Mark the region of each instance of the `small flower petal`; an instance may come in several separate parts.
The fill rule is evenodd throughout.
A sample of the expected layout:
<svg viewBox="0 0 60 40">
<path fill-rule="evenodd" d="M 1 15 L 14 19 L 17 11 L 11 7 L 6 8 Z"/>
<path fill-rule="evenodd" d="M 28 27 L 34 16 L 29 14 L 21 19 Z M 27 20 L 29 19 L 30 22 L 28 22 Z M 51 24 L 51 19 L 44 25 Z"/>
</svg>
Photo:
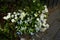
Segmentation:
<svg viewBox="0 0 60 40">
<path fill-rule="evenodd" d="M 15 22 L 15 20 L 13 19 L 11 19 L 11 22 Z"/>
</svg>

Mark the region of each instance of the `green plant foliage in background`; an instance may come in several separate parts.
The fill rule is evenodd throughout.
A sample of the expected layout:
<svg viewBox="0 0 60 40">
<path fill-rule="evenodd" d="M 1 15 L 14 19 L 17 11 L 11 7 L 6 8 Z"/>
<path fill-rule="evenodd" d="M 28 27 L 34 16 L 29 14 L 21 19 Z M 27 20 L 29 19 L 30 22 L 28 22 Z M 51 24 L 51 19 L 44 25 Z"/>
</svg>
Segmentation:
<svg viewBox="0 0 60 40">
<path fill-rule="evenodd" d="M 37 1 L 36 0 L 19 0 L 19 1 L 18 0 L 0 0 L 0 12 L 2 12 L 2 13 L 13 12 L 13 11 L 17 11 L 18 9 L 21 9 L 24 10 L 24 8 L 27 9 L 26 11 L 30 9 L 31 10 L 33 8 L 35 10 L 34 8 L 39 8 L 39 6 L 38 6 L 41 3 L 41 5 L 47 4 L 46 3 L 44 3 L 45 0 L 37 0 Z M 35 1 L 36 1 L 36 2 Z M 28 8 L 29 8 L 29 9 Z"/>
</svg>

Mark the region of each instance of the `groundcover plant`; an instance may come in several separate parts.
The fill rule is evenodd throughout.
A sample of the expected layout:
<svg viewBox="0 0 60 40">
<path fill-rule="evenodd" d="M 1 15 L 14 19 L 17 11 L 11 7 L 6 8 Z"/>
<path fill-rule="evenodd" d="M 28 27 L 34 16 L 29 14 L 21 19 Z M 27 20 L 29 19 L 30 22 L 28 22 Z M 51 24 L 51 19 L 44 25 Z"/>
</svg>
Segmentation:
<svg viewBox="0 0 60 40">
<path fill-rule="evenodd" d="M 47 21 L 47 17 L 48 17 L 48 9 L 47 9 L 47 6 L 40 2 L 40 0 L 33 0 L 31 3 L 31 4 L 28 3 L 28 5 L 26 7 L 24 6 L 24 8 L 23 9 L 18 9 L 18 11 L 14 12 L 11 13 L 9 12 L 7 13 L 7 16 L 5 16 L 3 18 L 5 20 L 5 26 L 8 29 L 9 27 L 14 30 L 13 28 L 15 28 L 16 32 L 18 35 L 29 34 L 29 35 L 34 35 L 37 32 L 41 31 L 41 32 L 43 32 L 50 27 L 49 26 L 48 23 L 45 22 Z M 8 32 L 9 32 L 9 29 Z M 30 6 L 29 6 L 30 5 Z"/>
<path fill-rule="evenodd" d="M 37 9 L 39 11 L 35 12 L 37 11 L 33 12 L 35 11 L 27 12 L 22 11 L 24 10 L 18 10 L 18 12 L 8 13 L 8 15 L 3 17 L 4 20 L 5 18 L 6 22 L 6 23 L 10 23 L 11 21 L 11 24 L 15 26 L 17 33 L 24 34 L 24 33 L 27 34 L 31 34 L 32 35 L 36 32 L 41 31 L 45 31 L 48 27 L 49 29 L 49 25 L 46 23 L 47 19 L 46 20 L 47 16 L 47 12 L 48 12 L 46 5 L 42 6 L 44 7 L 44 10 L 41 11 Z"/>
</svg>

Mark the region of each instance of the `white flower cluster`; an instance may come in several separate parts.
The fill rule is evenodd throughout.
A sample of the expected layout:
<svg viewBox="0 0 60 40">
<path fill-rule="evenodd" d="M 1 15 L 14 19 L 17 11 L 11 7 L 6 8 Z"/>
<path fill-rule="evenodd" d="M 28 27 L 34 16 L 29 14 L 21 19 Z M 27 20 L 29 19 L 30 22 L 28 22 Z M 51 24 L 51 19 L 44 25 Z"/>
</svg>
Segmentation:
<svg viewBox="0 0 60 40">
<path fill-rule="evenodd" d="M 46 16 L 47 17 L 46 13 L 48 12 L 47 6 L 45 5 L 44 4 L 45 9 L 43 11 L 42 9 L 42 14 L 39 10 L 38 13 L 35 13 L 31 12 L 34 14 L 30 14 L 27 12 L 25 13 L 24 11 L 20 10 L 18 10 L 19 12 L 8 13 L 8 15 L 3 17 L 3 19 L 7 20 L 11 19 L 10 20 L 13 24 L 14 22 L 18 24 L 18 26 L 17 24 L 15 28 L 17 28 L 17 32 L 18 31 L 22 34 L 28 32 L 32 35 L 34 34 L 34 29 L 35 31 L 35 32 L 42 31 L 43 32 L 50 27 L 49 26 L 46 22 L 47 20 Z M 40 14 L 40 15 L 38 14 L 39 12 Z M 35 17 L 36 19 L 37 20 L 34 19 Z M 37 16 L 39 15 L 39 17 Z M 34 15 L 34 16 L 33 17 L 33 15 Z"/>
<path fill-rule="evenodd" d="M 36 31 L 37 33 L 40 29 L 41 32 L 43 32 L 49 28 L 49 24 L 46 23 L 47 19 L 47 15 L 46 15 L 48 11 L 46 4 L 45 6 L 44 4 L 45 10 L 42 10 L 42 12 L 39 19 L 38 17 L 37 19 L 39 27 L 38 28 L 36 24 L 35 27 L 36 25 Z"/>
<path fill-rule="evenodd" d="M 11 13 L 8 13 L 8 15 L 3 17 L 3 19 L 7 20 L 11 17 Z"/>
<path fill-rule="evenodd" d="M 12 23 L 13 22 L 16 22 L 18 19 L 19 17 L 22 21 L 26 14 L 26 13 L 22 12 L 24 11 L 18 10 L 19 12 L 8 13 L 8 15 L 3 17 L 3 19 L 7 20 L 10 19 Z"/>
<path fill-rule="evenodd" d="M 45 9 L 41 12 L 44 13 L 48 12 L 47 6 L 45 5 L 44 4 Z"/>
<path fill-rule="evenodd" d="M 36 25 L 36 31 L 37 33 L 40 29 L 41 32 L 43 32 L 50 27 L 49 26 L 46 22 L 48 20 L 46 19 L 47 15 L 43 13 L 40 15 L 40 18 L 37 18 L 37 22 L 38 20 L 37 24 L 40 26 L 38 28 L 36 24 L 35 27 Z"/>
</svg>

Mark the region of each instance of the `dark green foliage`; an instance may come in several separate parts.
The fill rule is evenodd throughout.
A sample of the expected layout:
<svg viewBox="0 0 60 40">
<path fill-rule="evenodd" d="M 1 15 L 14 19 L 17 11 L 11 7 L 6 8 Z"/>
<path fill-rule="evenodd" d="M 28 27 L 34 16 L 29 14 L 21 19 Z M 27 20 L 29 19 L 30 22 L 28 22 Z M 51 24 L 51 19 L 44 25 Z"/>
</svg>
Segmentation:
<svg viewBox="0 0 60 40">
<path fill-rule="evenodd" d="M 37 0 L 34 4 L 33 1 L 34 0 L 18 0 L 20 1 L 16 0 L 9 0 L 11 1 L 7 0 L 0 0 L 0 12 L 7 13 L 8 12 L 17 11 L 18 9 L 22 9 L 23 10 L 25 8 L 29 9 L 28 10 L 33 8 L 33 10 L 36 8 L 39 8 L 39 6 L 37 7 L 37 3 L 45 4 L 43 2 L 45 1 L 41 0 Z M 27 11 L 26 9 L 25 11 Z M 39 1 L 39 2 L 38 3 L 38 1 Z M 35 6 L 35 7 L 34 8 L 34 6 Z"/>
</svg>

